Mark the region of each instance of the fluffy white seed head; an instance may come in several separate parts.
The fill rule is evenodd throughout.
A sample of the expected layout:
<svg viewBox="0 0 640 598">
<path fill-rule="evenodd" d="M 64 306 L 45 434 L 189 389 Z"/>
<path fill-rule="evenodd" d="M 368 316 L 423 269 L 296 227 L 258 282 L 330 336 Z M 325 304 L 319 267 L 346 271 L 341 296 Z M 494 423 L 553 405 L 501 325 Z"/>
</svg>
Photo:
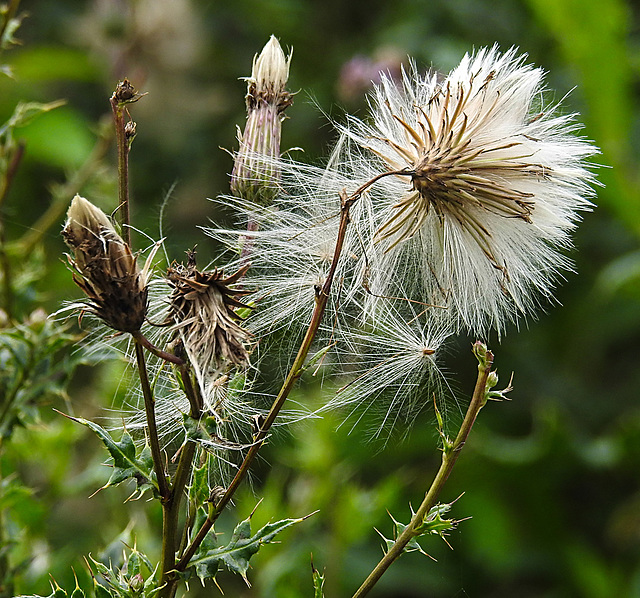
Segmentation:
<svg viewBox="0 0 640 598">
<path fill-rule="evenodd" d="M 503 55 L 494 47 L 464 57 L 460 65 L 441 81 L 433 74 L 422 77 L 414 71 L 404 73 L 400 85 L 385 76 L 372 94 L 370 122 L 351 118 L 343 129 L 348 160 L 358 181 L 385 172 L 398 172 L 379 181 L 363 198 L 371 203 L 374 233 L 367 248 L 372 287 L 377 295 L 393 295 L 395 282 L 401 280 L 414 296 L 429 303 L 446 304 L 458 323 L 481 334 L 491 327 L 502 330 L 506 322 L 523 313 L 531 313 L 542 298 L 550 298 L 556 278 L 571 265 L 560 251 L 572 245 L 569 236 L 582 210 L 589 210 L 594 178 L 584 161 L 598 149 L 574 134 L 577 128 L 573 116 L 560 114 L 557 106 L 542 105 L 544 71 L 524 64 L 525 57 L 518 57 L 514 48 Z"/>
</svg>

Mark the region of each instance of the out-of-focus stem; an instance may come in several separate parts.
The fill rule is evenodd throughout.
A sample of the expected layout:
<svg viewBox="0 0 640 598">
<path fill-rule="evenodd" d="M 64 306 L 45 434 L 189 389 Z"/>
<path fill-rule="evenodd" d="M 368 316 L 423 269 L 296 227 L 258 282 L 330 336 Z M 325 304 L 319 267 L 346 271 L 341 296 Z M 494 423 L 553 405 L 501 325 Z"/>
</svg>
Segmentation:
<svg viewBox="0 0 640 598">
<path fill-rule="evenodd" d="M 53 200 L 47 209 L 32 226 L 16 243 L 17 249 L 16 253 L 22 256 L 28 256 L 38 244 L 48 230 L 59 223 L 60 219 L 69 205 L 69 200 L 80 192 L 82 188 L 95 172 L 106 154 L 112 140 L 112 134 L 108 132 L 105 126 L 101 123 L 97 140 L 89 156 L 82 165 L 68 181 L 53 191 Z"/>
<path fill-rule="evenodd" d="M 10 321 L 13 315 L 13 299 L 12 276 L 11 264 L 7 250 L 7 242 L 5 226 L 0 214 L 0 267 L 2 274 L 2 282 L 3 308 Z M 24 143 L 19 143 L 16 148 L 12 156 L 3 180 L 1 181 L 0 196 L 0 208 L 1 208 L 8 194 L 15 175 L 21 162 L 24 152 Z"/>
</svg>

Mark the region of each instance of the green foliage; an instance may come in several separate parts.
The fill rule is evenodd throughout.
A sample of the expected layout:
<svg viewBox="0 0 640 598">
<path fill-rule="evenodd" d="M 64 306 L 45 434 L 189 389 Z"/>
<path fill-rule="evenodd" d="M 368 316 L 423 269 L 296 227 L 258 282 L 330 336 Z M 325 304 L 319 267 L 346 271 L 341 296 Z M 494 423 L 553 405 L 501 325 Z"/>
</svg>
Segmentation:
<svg viewBox="0 0 640 598">
<path fill-rule="evenodd" d="M 75 587 L 70 594 L 54 580 L 51 581 L 52 593 L 46 597 L 31 595 L 17 598 L 83 598 L 87 597 L 100 598 L 152 598 L 157 595 L 159 589 L 155 573 L 148 558 L 134 547 L 125 552 L 124 563 L 122 567 L 116 567 L 102 563 L 90 557 L 87 561 L 87 565 L 91 573 L 92 585 L 91 589 L 87 591 L 80 586 L 77 577 L 75 577 Z M 95 576 L 101 577 L 102 583 Z"/>
<path fill-rule="evenodd" d="M 104 581 L 106 585 L 101 584 L 93 577 L 95 598 L 153 598 L 159 590 L 156 572 L 147 556 L 134 547 L 127 550 L 123 566 L 119 568 L 110 565 L 108 566 L 91 558 L 91 564 Z"/>
<path fill-rule="evenodd" d="M 94 432 L 104 444 L 108 451 L 112 460 L 113 471 L 109 480 L 103 488 L 117 485 L 129 479 L 135 480 L 138 496 L 142 496 L 146 490 L 150 489 L 157 493 L 158 487 L 153 475 L 153 463 L 149 446 L 147 444 L 139 451 L 130 435 L 125 429 L 119 441 L 115 441 L 110 433 L 96 423 L 85 419 L 66 416 L 74 421 L 86 426 Z"/>
<path fill-rule="evenodd" d="M 87 151 L 91 125 L 108 109 L 107 99 L 121 71 L 145 73 L 148 103 L 136 138 L 134 207 L 146 232 L 157 230 L 157 201 L 175 181 L 179 181 L 167 210 L 172 227 L 166 250 L 171 256 L 193 241 L 194 226 L 219 217 L 204 199 L 226 189 L 231 160 L 218 147 L 234 148 L 234 126 L 244 116 L 244 84 L 236 79 L 271 32 L 295 50 L 292 72 L 293 89 L 302 89 L 288 115 L 294 126 L 285 127 L 284 147 L 304 146 L 308 156 L 320 154 L 331 133 L 305 95 L 307 91 L 337 121 L 343 104 L 358 109 L 364 102 L 340 97 L 340 69 L 355 55 L 371 56 L 380 50 L 415 55 L 419 66 L 452 67 L 469 48 L 498 42 L 504 49 L 516 44 L 549 72 L 559 97 L 576 87 L 564 103 L 568 112 L 579 111 L 585 116 L 585 134 L 603 148 L 599 176 L 606 184 L 596 201 L 601 207 L 579 228 L 578 276 L 570 275 L 558 299 L 564 304 L 502 339 L 499 350 L 501 369 L 517 372 L 513 402 L 485 412 L 449 483 L 449 499 L 465 490 L 465 511 L 475 515 L 460 534 L 451 532 L 452 553 L 440 542 L 429 551 L 440 561 L 427 567 L 418 555 L 405 555 L 378 588 L 378 596 L 424 595 L 426 586 L 434 598 L 464 593 L 475 596 L 638 596 L 640 574 L 637 475 L 640 440 L 638 409 L 640 325 L 638 282 L 638 107 L 636 81 L 639 56 L 633 28 L 638 8 L 626 1 L 537 0 L 372 2 L 250 1 L 212 6 L 182 2 L 188 32 L 167 35 L 161 2 L 150 20 L 138 2 L 136 15 L 105 12 L 94 3 L 32 1 L 24 28 L 25 45 L 0 59 L 2 73 L 14 72 L 17 80 L 0 79 L 0 122 L 9 120 L 19 102 L 48 104 L 63 96 L 68 104 L 15 131 L 11 143 L 27 142 L 23 163 L 0 214 L 6 231 L 20 235 L 48 205 L 51 185 L 60 186 Z M 418 420 L 404 442 L 363 444 L 367 428 L 349 433 L 333 416 L 294 428 L 291 435 L 273 434 L 264 456 L 274 469 L 256 471 L 254 492 L 264 497 L 262 511 L 279 520 L 289 513 L 323 509 L 295 539 L 252 556 L 254 596 L 297 598 L 309 591 L 308 556 L 311 551 L 327 569 L 326 595 L 346 596 L 380 554 L 371 527 L 384 525 L 385 508 L 396 513 L 423 491 L 424 475 L 438 467 L 432 415 Z M 91 542 L 96 548 L 110 541 L 103 494 L 114 497 L 112 508 L 121 510 L 118 492 L 105 493 L 81 504 L 101 522 L 56 544 L 52 538 L 63 510 L 79 506 L 61 487 L 83 496 L 101 472 L 88 464 L 100 462 L 99 443 L 87 444 L 62 424 L 32 427 L 38 411 L 30 406 L 15 420 L 13 445 L 0 500 L 16 521 L 5 547 L 24 546 L 14 566 L 28 561 L 42 543 L 51 542 L 50 570 L 69 569 L 70 555 Z M 37 263 L 10 247 L 15 318 L 2 327 L 19 335 L 37 301 L 53 312 L 58 297 L 77 297 L 61 261 L 58 235 L 42 233 Z M 74 379 L 72 408 L 89 417 L 111 403 L 119 375 L 97 369 Z M 47 575 L 32 567 L 21 571 L 20 592 L 45 592 Z M 190 498 L 201 507 L 208 501 L 207 465 L 191 481 Z M 36 402 L 64 397 L 63 372 Z M 451 359 L 449 370 L 462 373 L 458 395 L 468 395 L 467 365 Z M 117 206 L 113 187 L 92 185 L 109 211 Z M 3 49 L 14 48 L 19 14 L 3 34 Z M 255 502 L 249 490 L 237 498 L 237 509 L 246 514 Z M 22 466 L 38 462 L 38 473 L 24 485 Z M 21 367 L 7 348 L 2 357 L 18 376 Z M 99 584 L 84 595 L 115 596 Z M 71 456 L 82 455 L 83 472 L 71 466 Z M 138 523 L 158 525 L 153 515 L 138 516 Z M 312 391 L 307 389 L 296 398 L 310 402 Z M 64 200 L 52 230 L 60 227 Z M 212 247 L 200 240 L 202 254 Z M 18 355 L 34 350 L 24 345 Z"/>
<path fill-rule="evenodd" d="M 66 398 L 66 387 L 71 376 L 78 365 L 86 360 L 82 353 L 70 351 L 70 347 L 77 341 L 77 337 L 68 333 L 64 328 L 54 321 L 50 320 L 42 310 L 35 310 L 24 323 L 18 323 L 0 330 L 0 396 L 2 400 L 0 404 L 0 442 L 10 438 L 16 426 L 25 426 L 38 421 L 39 407 L 44 403 L 57 397 Z"/>
<path fill-rule="evenodd" d="M 324 598 L 324 594 L 323 590 L 325 579 L 324 574 L 317 570 L 312 563 L 312 574 L 314 593 L 314 598 Z"/>
<path fill-rule="evenodd" d="M 247 576 L 250 560 L 260 549 L 263 545 L 271 543 L 277 534 L 297 523 L 304 521 L 309 516 L 296 519 L 287 519 L 267 524 L 252 534 L 251 529 L 251 516 L 237 524 L 227 545 L 223 546 L 216 546 L 215 535 L 211 533 L 207 544 L 203 543 L 189 563 L 189 567 L 193 567 L 195 573 L 202 581 L 215 577 L 221 564 L 225 565 L 228 570 L 238 574 L 250 585 Z"/>
<path fill-rule="evenodd" d="M 428 556 L 418 542 L 418 537 L 429 535 L 436 535 L 444 540 L 446 535 L 451 531 L 455 530 L 459 521 L 451 519 L 444 519 L 443 516 L 451 509 L 452 503 L 447 504 L 437 504 L 429 510 L 428 514 L 424 518 L 421 524 L 415 528 L 413 536 L 403 550 L 403 552 L 412 552 L 417 551 Z M 394 538 L 390 540 L 379 532 L 384 541 L 388 550 L 393 546 L 396 540 L 405 530 L 408 526 L 397 521 L 390 515 L 394 525 Z M 416 514 L 411 510 L 412 517 Z"/>
</svg>

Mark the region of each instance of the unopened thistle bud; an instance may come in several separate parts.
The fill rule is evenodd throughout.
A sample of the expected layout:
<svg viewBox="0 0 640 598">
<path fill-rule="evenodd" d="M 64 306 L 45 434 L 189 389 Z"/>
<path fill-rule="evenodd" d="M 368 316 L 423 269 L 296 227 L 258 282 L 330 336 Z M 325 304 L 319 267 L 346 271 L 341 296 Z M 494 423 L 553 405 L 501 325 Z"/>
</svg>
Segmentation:
<svg viewBox="0 0 640 598">
<path fill-rule="evenodd" d="M 292 96 L 285 88 L 289 73 L 291 54 L 286 57 L 277 39 L 273 35 L 261 53 L 254 58 L 251 77 L 247 78 L 248 88 L 246 99 L 248 120 L 243 134 L 238 133 L 240 147 L 236 156 L 231 181 L 231 189 L 234 195 L 265 204 L 270 203 L 275 192 L 274 182 L 280 177 L 276 162 L 280 155 L 281 126 L 286 108 L 292 104 Z"/>
<path fill-rule="evenodd" d="M 107 216 L 98 208 L 77 194 L 73 199 L 67 214 L 67 221 L 62 232 L 65 242 L 73 252 L 73 256 L 68 256 L 69 262 L 73 269 L 73 279 L 87 296 L 86 310 L 95 314 L 113 329 L 125 332 L 137 332 L 143 324 L 147 309 L 147 278 L 146 267 L 142 272 L 138 266 L 136 257 L 117 232 Z"/>
<path fill-rule="evenodd" d="M 202 371 L 218 371 L 226 366 L 244 366 L 248 364 L 249 355 L 246 347 L 250 336 L 238 323 L 240 318 L 234 309 L 248 307 L 235 298 L 248 292 L 233 289 L 229 286 L 240 280 L 247 270 L 248 266 L 225 278 L 222 270 L 200 271 L 196 268 L 195 252 L 188 252 L 188 265 L 174 264 L 168 269 L 167 279 L 173 290 L 170 299 L 169 320 L 181 334 L 189 359 Z"/>
</svg>

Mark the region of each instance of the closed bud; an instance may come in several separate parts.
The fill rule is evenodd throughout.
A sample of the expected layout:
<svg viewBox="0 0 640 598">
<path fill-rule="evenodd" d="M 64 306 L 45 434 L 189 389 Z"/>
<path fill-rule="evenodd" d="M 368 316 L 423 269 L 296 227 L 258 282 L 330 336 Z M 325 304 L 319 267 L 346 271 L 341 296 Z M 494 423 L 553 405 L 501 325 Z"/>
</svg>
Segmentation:
<svg viewBox="0 0 640 598">
<path fill-rule="evenodd" d="M 74 280 L 87 296 L 88 300 L 83 308 L 101 318 L 107 325 L 116 330 L 126 332 L 135 332 L 140 330 L 146 315 L 147 305 L 147 283 L 146 269 L 142 273 L 138 267 L 136 257 L 117 232 L 108 217 L 98 208 L 77 194 L 73 200 L 67 214 L 67 221 L 62 232 L 65 241 L 74 254 L 68 257 L 73 273 Z"/>
<path fill-rule="evenodd" d="M 231 182 L 232 192 L 237 196 L 267 204 L 271 201 L 275 192 L 275 182 L 280 178 L 276 160 L 280 157 L 281 126 L 286 108 L 292 104 L 291 95 L 285 88 L 288 77 L 291 54 L 286 57 L 277 39 L 272 35 L 259 56 L 255 56 L 251 76 L 247 79 L 248 89 L 246 98 L 247 108 L 247 122 L 243 133 L 239 137 L 240 147 L 235 159 Z"/>
</svg>

